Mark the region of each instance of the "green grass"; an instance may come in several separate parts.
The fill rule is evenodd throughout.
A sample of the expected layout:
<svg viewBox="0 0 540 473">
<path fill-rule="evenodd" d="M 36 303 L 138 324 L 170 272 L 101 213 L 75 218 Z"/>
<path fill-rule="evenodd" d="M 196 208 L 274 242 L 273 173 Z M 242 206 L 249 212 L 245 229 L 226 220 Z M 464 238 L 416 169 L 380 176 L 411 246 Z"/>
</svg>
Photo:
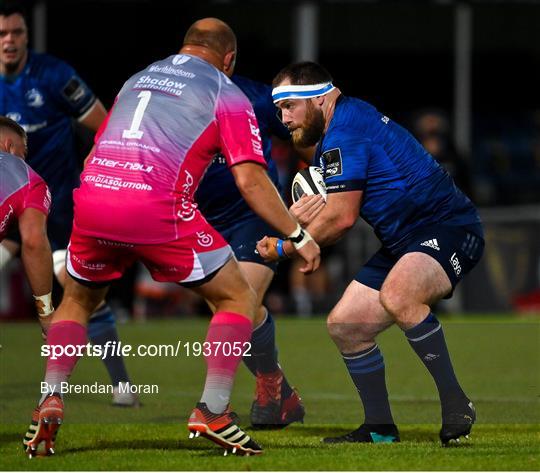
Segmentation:
<svg viewBox="0 0 540 473">
<path fill-rule="evenodd" d="M 458 375 L 465 390 L 475 402 L 479 415 L 470 440 L 456 448 L 442 449 L 438 441 L 440 410 L 434 384 L 398 329 L 393 328 L 382 336 L 379 343 L 384 353 L 392 408 L 401 433 L 402 443 L 390 445 L 324 445 L 319 441 L 323 436 L 343 433 L 356 427 L 362 420 L 362 411 L 357 395 L 336 349 L 326 333 L 324 319 L 301 320 L 281 319 L 277 320 L 280 357 L 290 382 L 299 388 L 307 410 L 306 423 L 275 432 L 254 432 L 253 436 L 265 449 L 263 456 L 246 458 L 222 457 L 219 449 L 205 439 L 188 440 L 185 423 L 188 415 L 201 393 L 204 380 L 204 359 L 186 356 L 153 358 L 128 357 L 127 364 L 134 383 L 158 384 L 159 394 L 141 396 L 144 406 L 138 410 L 112 408 L 109 394 L 72 394 L 66 397 L 66 423 L 59 432 L 55 457 L 29 460 L 22 453 L 21 440 L 39 392 L 45 361 L 39 354 L 40 338 L 37 326 L 30 324 L 0 324 L 0 469 L 9 470 L 538 470 L 540 466 L 540 359 L 539 346 L 540 325 L 536 319 L 479 317 L 454 317 L 445 321 L 445 332 Z M 155 320 L 143 325 L 131 324 L 119 327 L 123 342 L 138 345 L 204 340 L 207 320 Z M 240 368 L 233 395 L 233 406 L 247 426 L 254 383 L 246 369 Z M 75 384 L 108 383 L 106 372 L 98 358 L 83 358 L 70 381 Z"/>
</svg>

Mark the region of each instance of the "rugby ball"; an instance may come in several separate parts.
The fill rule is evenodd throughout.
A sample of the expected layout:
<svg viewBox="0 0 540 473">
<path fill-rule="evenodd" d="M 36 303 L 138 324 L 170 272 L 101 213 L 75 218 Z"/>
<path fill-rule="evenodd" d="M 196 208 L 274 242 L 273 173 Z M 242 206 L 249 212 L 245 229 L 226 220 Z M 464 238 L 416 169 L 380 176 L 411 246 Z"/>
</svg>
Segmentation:
<svg viewBox="0 0 540 473">
<path fill-rule="evenodd" d="M 323 177 L 321 168 L 314 166 L 308 166 L 310 167 L 300 170 L 294 177 L 291 188 L 291 193 L 293 202 L 297 202 L 303 195 L 312 195 L 321 194 L 326 201 L 326 188 Z"/>
</svg>

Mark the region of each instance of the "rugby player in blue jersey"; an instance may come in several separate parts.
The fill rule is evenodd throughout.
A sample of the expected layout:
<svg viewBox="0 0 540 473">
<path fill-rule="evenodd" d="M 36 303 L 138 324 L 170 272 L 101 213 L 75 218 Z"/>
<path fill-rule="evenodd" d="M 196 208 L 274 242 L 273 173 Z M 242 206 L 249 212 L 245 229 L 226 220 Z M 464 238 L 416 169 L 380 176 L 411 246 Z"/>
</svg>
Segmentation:
<svg viewBox="0 0 540 473">
<path fill-rule="evenodd" d="M 280 71 L 273 81 L 273 98 L 296 145 L 309 146 L 318 143 L 314 163 L 323 169 L 328 194 L 326 203 L 313 219 L 309 214 L 313 206 L 320 205 L 321 196 L 304 197 L 290 209 L 321 246 L 333 244 L 349 230 L 360 216 L 372 226 L 382 245 L 357 274 L 328 317 L 328 330 L 339 350 L 363 403 L 365 419 L 359 429 L 345 435 L 323 439 L 327 443 L 350 442 L 393 442 L 400 440 L 389 405 L 383 358 L 376 341 L 377 335 L 395 323 L 402 329 L 407 340 L 434 379 L 440 397 L 442 417 L 441 440 L 444 446 L 451 440 L 468 435 L 476 417 L 474 407 L 457 380 L 450 358 L 441 325 L 430 308 L 440 299 L 450 297 L 457 284 L 479 262 L 484 245 L 481 221 L 473 204 L 454 184 L 450 176 L 407 131 L 364 101 L 343 95 L 333 84 L 331 75 L 317 63 L 305 62 L 291 65 Z M 295 253 L 287 241 L 281 246 L 274 238 L 264 238 L 257 246 L 263 257 Z"/>
<path fill-rule="evenodd" d="M 244 361 L 249 370 L 256 376 L 256 392 L 251 411 L 251 423 L 256 428 L 278 428 L 303 419 L 304 409 L 298 393 L 289 384 L 278 362 L 275 341 L 275 325 L 272 316 L 263 304 L 263 299 L 277 268 L 277 262 L 265 262 L 255 250 L 257 242 L 265 235 L 277 235 L 276 231 L 256 214 L 251 209 L 236 186 L 234 178 L 223 155 L 216 155 L 197 191 L 196 197 L 200 210 L 211 225 L 218 230 L 231 246 L 248 281 L 257 294 L 258 308 L 256 314 L 252 339 L 251 357 L 244 357 Z M 278 189 L 279 188 L 277 167 L 271 156 L 272 136 L 285 140 L 290 140 L 290 133 L 277 117 L 271 94 L 271 86 L 234 74 L 231 79 L 244 93 L 252 103 L 257 119 L 269 176 Z"/>
<path fill-rule="evenodd" d="M 52 194 L 52 203 L 48 223 L 48 233 L 53 253 L 55 272 L 61 284 L 65 278 L 65 250 L 69 240 L 73 218 L 72 190 L 79 185 L 79 168 L 74 139 L 73 119 L 95 133 L 106 115 L 106 109 L 71 66 L 50 55 L 36 53 L 28 49 L 28 32 L 23 10 L 18 4 L 6 4 L 0 7 L 0 114 L 11 118 L 24 128 L 28 136 L 28 151 L 27 162 L 46 182 Z M 114 317 L 109 306 L 104 303 L 96 312 L 90 321 L 88 333 L 92 343 L 102 345 L 109 342 L 118 342 Z M 118 386 L 120 382 L 130 382 L 122 357 L 110 355 L 104 361 L 114 386 Z M 130 393 L 122 393 L 116 388 L 112 404 L 126 406 L 137 405 L 138 399 Z M 17 252 L 20 245 L 12 239 L 4 245 L 2 263 L 6 264 L 9 255 Z"/>
</svg>

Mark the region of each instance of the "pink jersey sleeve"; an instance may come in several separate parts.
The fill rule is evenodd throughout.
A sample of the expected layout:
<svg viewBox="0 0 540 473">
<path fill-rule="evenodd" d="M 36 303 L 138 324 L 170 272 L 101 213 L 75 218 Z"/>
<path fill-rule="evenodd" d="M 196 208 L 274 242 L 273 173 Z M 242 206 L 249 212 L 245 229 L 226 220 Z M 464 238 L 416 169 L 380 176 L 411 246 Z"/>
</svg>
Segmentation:
<svg viewBox="0 0 540 473">
<path fill-rule="evenodd" d="M 230 82 L 224 83 L 218 101 L 216 114 L 219 126 L 222 152 L 227 160 L 229 167 L 244 162 L 254 162 L 267 168 L 267 164 L 264 158 L 260 132 L 254 110 L 249 100 L 236 85 Z"/>
<path fill-rule="evenodd" d="M 33 208 L 40 211 L 46 215 L 50 214 L 49 213 L 51 202 L 51 195 L 45 181 L 36 173 L 29 168 L 29 182 L 25 193 L 23 211 L 28 208 Z"/>
</svg>

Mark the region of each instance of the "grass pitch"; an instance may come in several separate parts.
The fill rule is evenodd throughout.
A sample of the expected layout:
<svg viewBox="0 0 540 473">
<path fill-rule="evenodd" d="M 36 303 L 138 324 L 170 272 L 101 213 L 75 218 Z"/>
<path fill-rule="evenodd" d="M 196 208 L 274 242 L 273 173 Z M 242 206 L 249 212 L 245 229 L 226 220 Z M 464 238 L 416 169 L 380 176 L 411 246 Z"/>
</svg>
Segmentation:
<svg viewBox="0 0 540 473">
<path fill-rule="evenodd" d="M 137 409 L 111 408 L 109 394 L 71 394 L 66 397 L 66 422 L 58 434 L 55 457 L 28 460 L 23 453 L 21 441 L 39 393 L 45 361 L 40 355 L 40 335 L 36 324 L 0 324 L 0 469 L 9 470 L 534 470 L 540 469 L 540 335 L 540 324 L 537 319 L 521 320 L 510 317 L 451 317 L 443 322 L 446 336 L 461 383 L 476 405 L 479 417 L 469 441 L 457 447 L 442 449 L 438 440 L 440 412 L 434 383 L 398 329 L 392 327 L 379 341 L 385 360 L 391 404 L 402 438 L 401 444 L 369 445 L 323 445 L 320 440 L 324 436 L 344 433 L 357 427 L 362 420 L 362 409 L 357 395 L 336 349 L 326 333 L 324 319 L 277 319 L 277 334 L 281 362 L 291 383 L 299 388 L 307 413 L 304 425 L 294 425 L 282 431 L 249 433 L 266 449 L 259 457 L 223 457 L 219 448 L 203 438 L 188 440 L 186 419 L 201 394 L 204 380 L 204 358 L 182 353 L 175 357 L 127 357 L 127 364 L 133 383 L 158 384 L 159 394 L 142 395 L 143 408 Z M 135 346 L 143 344 L 175 344 L 204 340 L 207 319 L 154 321 L 141 325 L 131 324 L 118 327 L 122 341 Z M 235 386 L 232 405 L 247 427 L 254 386 L 253 378 L 245 368 L 241 368 Z M 97 358 L 83 358 L 71 379 L 71 384 L 109 383 L 104 367 Z"/>
</svg>

